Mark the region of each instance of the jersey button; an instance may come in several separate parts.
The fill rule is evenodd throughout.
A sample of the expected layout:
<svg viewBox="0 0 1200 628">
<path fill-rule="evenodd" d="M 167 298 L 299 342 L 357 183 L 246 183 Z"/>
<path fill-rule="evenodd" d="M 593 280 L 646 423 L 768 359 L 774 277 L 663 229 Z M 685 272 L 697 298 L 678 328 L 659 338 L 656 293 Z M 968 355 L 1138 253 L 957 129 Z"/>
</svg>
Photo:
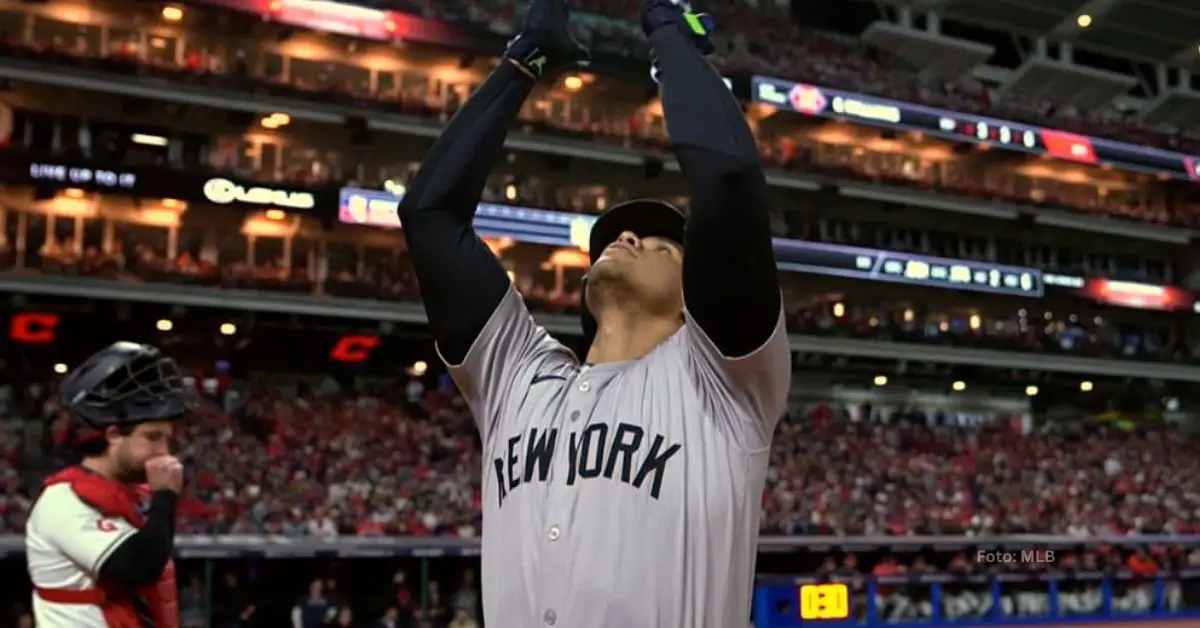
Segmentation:
<svg viewBox="0 0 1200 628">
<path fill-rule="evenodd" d="M 561 535 L 560 526 L 554 525 L 550 527 L 548 533 L 548 537 L 550 541 L 555 541 L 559 539 Z"/>
<path fill-rule="evenodd" d="M 585 381 L 580 384 L 578 388 L 580 392 L 585 392 L 585 393 L 589 391 L 591 387 L 589 382 Z"/>
<path fill-rule="evenodd" d="M 580 415 L 580 411 L 573 411 L 570 416 L 570 421 L 575 421 L 579 419 Z"/>
<path fill-rule="evenodd" d="M 557 619 L 556 613 L 552 609 L 545 611 L 543 617 L 544 623 L 551 626 L 555 624 Z"/>
</svg>

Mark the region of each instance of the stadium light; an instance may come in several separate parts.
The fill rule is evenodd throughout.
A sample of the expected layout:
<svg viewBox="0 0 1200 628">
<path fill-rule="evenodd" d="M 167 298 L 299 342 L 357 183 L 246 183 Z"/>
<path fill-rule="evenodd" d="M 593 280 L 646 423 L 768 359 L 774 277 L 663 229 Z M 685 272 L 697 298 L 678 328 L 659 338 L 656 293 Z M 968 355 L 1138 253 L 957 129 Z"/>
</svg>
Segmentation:
<svg viewBox="0 0 1200 628">
<path fill-rule="evenodd" d="M 53 366 L 55 374 L 63 375 L 67 373 L 68 369 L 67 365 L 62 363 L 58 363 Z"/>
<path fill-rule="evenodd" d="M 961 391 L 965 390 L 966 386 L 965 382 L 961 381 L 955 381 L 952 385 L 953 390 L 961 392 Z"/>
<path fill-rule="evenodd" d="M 882 387 L 887 385 L 888 381 L 887 377 L 883 375 L 879 375 L 874 378 L 874 385 L 878 387 Z"/>
<path fill-rule="evenodd" d="M 1093 22 L 1093 19 L 1091 15 L 1086 13 L 1080 15 L 1077 19 L 1077 23 L 1080 28 L 1087 28 L 1091 26 Z"/>
<path fill-rule="evenodd" d="M 156 324 L 156 328 L 160 331 L 167 332 L 173 330 L 173 322 L 168 319 L 159 319 Z"/>
<path fill-rule="evenodd" d="M 162 8 L 162 17 L 165 21 L 174 22 L 180 21 L 183 17 L 183 12 L 182 8 L 172 5 Z"/>
<path fill-rule="evenodd" d="M 1038 386 L 1029 385 L 1025 390 L 1025 394 L 1030 397 L 1037 396 L 1039 392 Z"/>
<path fill-rule="evenodd" d="M 168 138 L 158 135 L 139 133 L 133 133 L 130 138 L 133 143 L 149 146 L 165 147 L 168 146 L 169 142 Z"/>
<path fill-rule="evenodd" d="M 227 336 L 231 336 L 237 333 L 237 328 L 234 324 L 230 323 L 223 323 L 219 329 L 220 333 Z"/>
<path fill-rule="evenodd" d="M 1093 390 L 1093 383 L 1090 381 L 1084 381 L 1080 383 L 1080 390 L 1083 392 L 1089 392 Z"/>
</svg>

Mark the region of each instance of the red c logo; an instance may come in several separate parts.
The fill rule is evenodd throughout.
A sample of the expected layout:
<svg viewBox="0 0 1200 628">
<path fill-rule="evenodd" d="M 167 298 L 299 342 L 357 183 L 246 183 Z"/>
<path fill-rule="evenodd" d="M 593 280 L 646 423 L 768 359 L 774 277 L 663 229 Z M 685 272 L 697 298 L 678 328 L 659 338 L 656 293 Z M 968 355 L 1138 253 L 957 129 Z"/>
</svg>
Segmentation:
<svg viewBox="0 0 1200 628">
<path fill-rule="evenodd" d="M 26 312 L 13 315 L 10 322 L 10 340 L 25 344 L 45 344 L 53 342 L 56 337 L 56 328 L 60 321 L 60 317 L 56 314 L 48 313 Z"/>
<path fill-rule="evenodd" d="M 330 358 L 335 361 L 349 363 L 359 363 L 365 361 L 373 350 L 380 344 L 380 339 L 374 336 L 360 335 L 349 335 L 341 337 L 330 351 Z"/>
<path fill-rule="evenodd" d="M 105 519 L 97 520 L 97 531 L 109 533 L 118 531 L 118 527 L 115 522 Z"/>
</svg>

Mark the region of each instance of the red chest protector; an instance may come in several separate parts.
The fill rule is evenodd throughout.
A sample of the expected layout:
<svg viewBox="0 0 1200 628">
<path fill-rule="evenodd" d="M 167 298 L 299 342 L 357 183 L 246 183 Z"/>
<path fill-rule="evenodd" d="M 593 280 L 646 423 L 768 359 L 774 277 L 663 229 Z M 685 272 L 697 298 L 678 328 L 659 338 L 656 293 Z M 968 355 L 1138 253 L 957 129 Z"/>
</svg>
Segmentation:
<svg viewBox="0 0 1200 628">
<path fill-rule="evenodd" d="M 156 584 L 137 591 L 132 591 L 98 582 L 97 588 L 88 590 L 46 589 L 37 587 L 36 594 L 47 602 L 86 604 L 100 606 L 110 628 L 143 628 L 134 601 L 139 597 L 149 608 L 155 628 L 179 628 L 178 602 L 175 570 L 173 560 L 169 560 Z M 142 497 L 137 489 L 115 482 L 78 467 L 70 467 L 46 479 L 44 486 L 68 483 L 77 497 L 105 517 L 124 519 L 135 527 L 142 527 L 146 518 L 137 510 Z"/>
</svg>

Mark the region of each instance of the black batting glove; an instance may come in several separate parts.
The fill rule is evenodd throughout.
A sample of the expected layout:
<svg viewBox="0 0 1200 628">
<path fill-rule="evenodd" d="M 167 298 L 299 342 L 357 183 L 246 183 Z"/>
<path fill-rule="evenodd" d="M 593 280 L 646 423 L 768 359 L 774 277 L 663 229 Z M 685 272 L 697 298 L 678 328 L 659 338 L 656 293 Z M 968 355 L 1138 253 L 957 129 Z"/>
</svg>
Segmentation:
<svg viewBox="0 0 1200 628">
<path fill-rule="evenodd" d="M 590 65 L 590 53 L 585 47 L 572 38 L 568 31 L 569 13 L 565 0 L 531 0 L 519 34 L 509 43 L 504 56 L 536 80 L 551 67 L 568 67 L 581 68 Z"/>
</svg>

